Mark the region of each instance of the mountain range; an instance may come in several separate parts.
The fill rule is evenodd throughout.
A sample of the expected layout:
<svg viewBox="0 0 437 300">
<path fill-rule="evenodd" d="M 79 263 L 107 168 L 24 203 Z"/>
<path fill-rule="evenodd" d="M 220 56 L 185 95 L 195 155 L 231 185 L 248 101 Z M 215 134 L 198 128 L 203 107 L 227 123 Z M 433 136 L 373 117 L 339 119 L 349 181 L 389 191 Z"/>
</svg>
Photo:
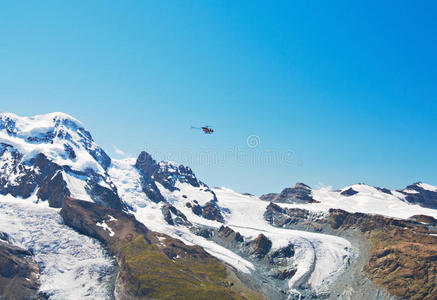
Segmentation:
<svg viewBox="0 0 437 300">
<path fill-rule="evenodd" d="M 437 187 L 419 181 L 397 191 L 357 183 L 336 191 L 329 187 L 314 189 L 302 182 L 259 197 L 225 188 L 212 188 L 197 178 L 192 168 L 173 162 L 157 161 L 145 150 L 136 157 L 116 160 L 107 155 L 80 121 L 64 113 L 54 113 L 24 118 L 11 113 L 1 113 L 0 118 L 0 298 L 11 299 L 437 299 Z"/>
</svg>

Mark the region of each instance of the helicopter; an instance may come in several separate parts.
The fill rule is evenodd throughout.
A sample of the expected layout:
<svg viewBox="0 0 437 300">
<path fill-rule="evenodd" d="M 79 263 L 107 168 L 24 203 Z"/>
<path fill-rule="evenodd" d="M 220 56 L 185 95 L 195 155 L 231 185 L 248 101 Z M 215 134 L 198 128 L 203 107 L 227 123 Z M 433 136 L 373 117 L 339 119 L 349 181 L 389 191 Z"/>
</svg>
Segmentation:
<svg viewBox="0 0 437 300">
<path fill-rule="evenodd" d="M 199 127 L 191 126 L 191 129 L 200 129 L 206 134 L 210 134 L 214 133 L 214 128 L 213 130 L 211 126 L 207 126 Z"/>
</svg>

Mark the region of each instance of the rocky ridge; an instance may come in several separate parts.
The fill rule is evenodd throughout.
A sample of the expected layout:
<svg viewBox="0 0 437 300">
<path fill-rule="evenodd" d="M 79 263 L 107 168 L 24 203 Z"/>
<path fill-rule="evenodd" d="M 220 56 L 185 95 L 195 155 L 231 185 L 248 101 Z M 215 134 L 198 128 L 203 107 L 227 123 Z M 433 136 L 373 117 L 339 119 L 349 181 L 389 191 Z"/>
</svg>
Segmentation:
<svg viewBox="0 0 437 300">
<path fill-rule="evenodd" d="M 234 207 L 223 208 L 214 191 L 198 179 L 189 167 L 170 162 L 156 162 L 149 153 L 143 152 L 136 158 L 135 169 L 139 175 L 141 194 L 136 194 L 142 202 L 140 208 L 157 207 L 165 222 L 177 232 L 186 229 L 235 253 L 251 262 L 256 267 L 249 277 L 218 260 L 198 246 L 188 246 L 173 237 L 150 230 L 132 215 L 138 207 L 133 208 L 123 200 L 109 171 L 113 164 L 104 151 L 95 144 L 90 135 L 77 120 L 61 113 L 24 119 L 13 115 L 2 115 L 0 130 L 0 194 L 47 201 L 50 207 L 60 208 L 65 223 L 78 231 L 101 241 L 117 258 L 120 268 L 116 292 L 117 297 L 126 298 L 207 297 L 240 299 L 261 297 L 259 291 L 274 299 L 292 299 L 296 296 L 307 299 L 357 296 L 362 290 L 353 285 L 334 287 L 330 293 L 316 294 L 309 289 L 294 293 L 287 284 L 297 271 L 295 246 L 292 242 L 273 249 L 273 242 L 257 223 L 259 231 L 249 239 L 229 226 L 228 221 Z M 360 261 L 370 281 L 362 286 L 371 287 L 369 296 L 378 298 L 405 294 L 412 298 L 416 294 L 427 299 L 435 295 L 434 286 L 423 278 L 434 278 L 427 270 L 433 271 L 435 219 L 425 215 L 417 215 L 405 220 L 334 210 L 323 212 L 304 209 L 302 205 L 318 205 L 320 193 L 299 182 L 294 187 L 285 189 L 280 193 L 263 195 L 261 199 L 271 202 L 264 213 L 265 220 L 275 227 L 317 232 L 344 237 L 359 245 Z M 375 188 L 381 192 L 408 203 L 413 203 L 432 208 L 436 189 L 420 182 L 399 191 Z M 334 193 L 342 199 L 352 201 L 362 194 L 363 187 L 352 186 Z M 402 286 L 402 280 L 411 279 L 409 290 Z M 29 124 L 36 120 L 49 122 L 43 126 Z M 31 151 L 16 143 L 16 139 L 23 140 Z M 306 277 L 296 286 L 305 288 Z M 169 272 L 164 274 L 155 272 L 165 267 Z M 366 281 L 358 271 L 357 282 Z M 409 272 L 414 268 L 421 271 L 419 275 Z M 176 289 L 168 285 L 174 279 Z M 401 235 L 408 239 L 398 238 L 399 243 L 392 243 Z M 416 255 L 420 258 L 415 262 L 410 258 Z M 399 264 L 398 258 L 405 260 L 405 264 Z M 359 264 L 354 261 L 349 268 Z M 421 247 L 422 251 L 416 251 L 415 247 Z M 144 276 L 145 269 L 150 276 Z M 150 218 L 160 218 L 149 214 Z M 357 293 L 349 292 L 357 288 Z M 182 269 L 184 274 L 177 273 Z"/>
</svg>

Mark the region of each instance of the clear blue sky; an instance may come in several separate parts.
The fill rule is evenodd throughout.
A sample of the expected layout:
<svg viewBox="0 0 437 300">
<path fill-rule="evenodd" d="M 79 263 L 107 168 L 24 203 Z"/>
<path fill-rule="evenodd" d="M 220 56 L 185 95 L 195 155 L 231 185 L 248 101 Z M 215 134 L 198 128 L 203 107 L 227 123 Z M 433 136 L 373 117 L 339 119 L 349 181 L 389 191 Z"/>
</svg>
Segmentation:
<svg viewBox="0 0 437 300">
<path fill-rule="evenodd" d="M 211 186 L 227 186 L 243 192 L 262 193 L 276 191 L 300 181 L 316 187 L 320 183 L 339 187 L 358 182 L 397 189 L 418 180 L 437 185 L 437 5 L 435 1 L 288 1 L 203 1 L 0 1 L 0 110 L 26 115 L 63 111 L 81 120 L 91 132 L 95 140 L 112 156 L 117 157 L 114 146 L 134 156 L 144 149 L 159 157 L 189 163 L 201 179 Z M 216 134 L 209 137 L 189 128 L 206 124 L 215 126 Z M 259 136 L 260 145 L 250 149 L 245 142 L 249 135 Z"/>
</svg>

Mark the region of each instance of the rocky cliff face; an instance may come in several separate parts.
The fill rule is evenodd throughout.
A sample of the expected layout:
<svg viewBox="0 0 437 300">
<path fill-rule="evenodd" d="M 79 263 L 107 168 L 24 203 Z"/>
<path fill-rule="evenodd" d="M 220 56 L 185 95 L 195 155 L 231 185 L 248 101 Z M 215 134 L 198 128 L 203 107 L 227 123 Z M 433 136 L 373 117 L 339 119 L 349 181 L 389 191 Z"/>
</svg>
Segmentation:
<svg viewBox="0 0 437 300">
<path fill-rule="evenodd" d="M 407 186 L 404 190 L 398 191 L 405 195 L 405 200 L 413 204 L 417 204 L 424 207 L 435 209 L 437 209 L 437 190 L 435 187 L 431 186 L 419 182 L 414 184 Z"/>
<path fill-rule="evenodd" d="M 278 205 L 271 202 L 266 208 L 264 215 L 264 219 L 271 224 L 277 227 L 293 228 L 297 228 L 305 230 L 309 230 L 318 232 L 322 230 L 321 223 L 325 223 L 327 222 L 320 218 L 320 214 L 314 213 L 309 211 L 305 209 L 295 208 L 283 208 Z"/>
<path fill-rule="evenodd" d="M 217 203 L 217 199 L 215 193 L 205 184 L 197 179 L 191 168 L 171 162 L 156 162 L 148 152 L 141 152 L 136 161 L 135 166 L 141 174 L 142 191 L 153 201 L 157 203 L 162 202 L 166 202 L 169 200 L 178 201 L 183 201 L 182 206 L 186 206 L 190 208 L 194 214 L 209 220 L 214 220 L 220 222 L 224 221 L 222 213 Z M 167 197 L 171 197 L 172 193 L 176 193 L 182 191 L 178 186 L 182 185 L 187 186 L 196 191 L 203 192 L 203 197 L 208 197 L 210 200 L 203 204 L 199 204 L 199 199 L 190 198 L 186 195 L 182 195 L 181 199 L 167 199 L 163 196 L 163 192 L 167 192 Z M 170 217 L 166 211 L 167 221 Z M 172 206 L 174 211 L 178 209 Z"/>
<path fill-rule="evenodd" d="M 206 185 L 198 180 L 191 169 L 189 167 L 178 164 L 171 162 L 156 162 L 149 153 L 144 151 L 140 153 L 137 159 L 135 166 L 141 171 L 143 176 L 153 179 L 153 181 L 157 182 L 170 191 L 179 190 L 176 186 L 177 182 L 183 183 L 187 183 L 194 187 L 199 187 L 201 186 L 206 187 Z"/>
<path fill-rule="evenodd" d="M 0 298 L 5 299 L 27 300 L 32 299 L 46 299 L 44 295 L 40 294 L 38 291 L 40 284 L 38 279 L 39 273 L 39 268 L 32 258 L 32 253 L 27 250 L 17 247 L 9 243 L 7 234 L 0 233 Z"/>
<path fill-rule="evenodd" d="M 261 201 L 262 200 L 279 203 L 314 203 L 318 202 L 312 198 L 311 192 L 311 188 L 303 183 L 298 183 L 293 187 L 284 189 L 281 193 L 277 194 L 273 193 L 267 194 L 260 196 Z"/>
</svg>

